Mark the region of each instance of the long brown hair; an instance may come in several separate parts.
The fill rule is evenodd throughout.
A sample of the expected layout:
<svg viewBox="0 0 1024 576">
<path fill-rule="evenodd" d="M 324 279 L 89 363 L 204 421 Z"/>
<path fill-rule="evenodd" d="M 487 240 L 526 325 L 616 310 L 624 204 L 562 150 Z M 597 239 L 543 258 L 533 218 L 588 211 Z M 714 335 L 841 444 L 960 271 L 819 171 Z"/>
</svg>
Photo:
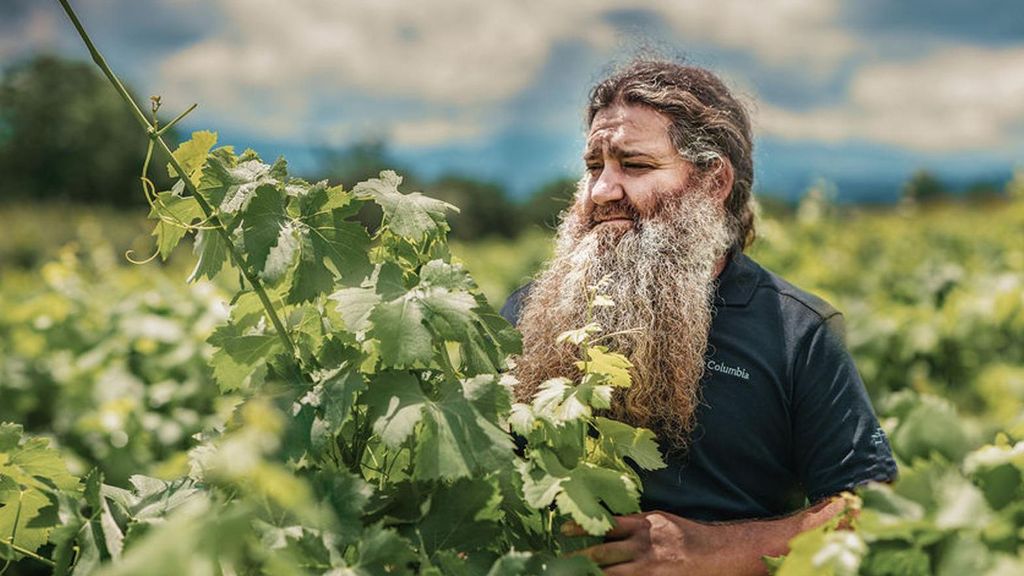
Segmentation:
<svg viewBox="0 0 1024 576">
<path fill-rule="evenodd" d="M 753 170 L 751 123 L 746 110 L 716 75 L 705 69 L 657 59 L 637 58 L 594 87 L 590 94 L 585 120 L 589 128 L 599 110 L 618 104 L 646 105 L 662 113 L 670 120 L 669 134 L 674 146 L 703 173 L 712 173 L 724 157 L 731 164 L 734 174 L 732 189 L 725 205 L 734 246 L 742 251 L 755 239 L 754 210 L 752 194 Z"/>
</svg>

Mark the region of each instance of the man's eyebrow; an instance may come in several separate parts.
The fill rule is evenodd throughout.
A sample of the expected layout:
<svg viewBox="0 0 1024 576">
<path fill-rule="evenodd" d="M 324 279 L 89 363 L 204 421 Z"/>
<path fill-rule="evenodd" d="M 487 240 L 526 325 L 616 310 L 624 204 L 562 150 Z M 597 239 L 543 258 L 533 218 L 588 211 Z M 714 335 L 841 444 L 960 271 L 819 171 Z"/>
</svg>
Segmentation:
<svg viewBox="0 0 1024 576">
<path fill-rule="evenodd" d="M 618 158 L 652 157 L 652 154 L 642 150 L 623 148 L 612 146 L 611 151 L 612 156 Z M 602 156 L 602 150 L 599 148 L 593 148 L 585 151 L 582 159 L 586 160 L 596 159 Z"/>
</svg>

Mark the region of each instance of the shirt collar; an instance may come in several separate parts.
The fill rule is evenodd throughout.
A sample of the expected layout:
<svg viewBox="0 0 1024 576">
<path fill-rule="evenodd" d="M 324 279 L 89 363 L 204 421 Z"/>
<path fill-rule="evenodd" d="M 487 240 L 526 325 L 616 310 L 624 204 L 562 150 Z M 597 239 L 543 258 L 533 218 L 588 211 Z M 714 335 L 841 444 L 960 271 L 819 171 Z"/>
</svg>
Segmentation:
<svg viewBox="0 0 1024 576">
<path fill-rule="evenodd" d="M 741 252 L 737 252 L 728 258 L 725 267 L 718 278 L 718 286 L 715 301 L 716 305 L 722 305 L 732 307 L 742 307 L 748 305 L 758 284 L 758 267 L 751 259 Z"/>
</svg>

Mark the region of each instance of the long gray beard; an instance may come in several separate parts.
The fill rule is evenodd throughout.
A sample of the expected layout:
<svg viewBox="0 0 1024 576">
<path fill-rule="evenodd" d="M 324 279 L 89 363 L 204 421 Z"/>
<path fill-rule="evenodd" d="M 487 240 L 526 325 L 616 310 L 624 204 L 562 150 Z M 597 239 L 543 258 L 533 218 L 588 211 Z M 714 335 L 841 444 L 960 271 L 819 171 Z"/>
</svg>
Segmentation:
<svg viewBox="0 0 1024 576">
<path fill-rule="evenodd" d="M 724 213 L 700 190 L 689 190 L 665 200 L 650 218 L 642 219 L 624 232 L 609 225 L 592 228 L 588 218 L 575 209 L 566 215 L 559 227 L 555 255 L 532 287 L 518 323 L 524 337 L 524 351 L 516 361 L 517 398 L 529 402 L 541 382 L 560 375 L 576 379 L 577 348 L 554 342 L 559 333 L 584 326 L 589 287 L 608 274 L 613 280 L 606 294 L 615 301 L 615 307 L 594 307 L 593 318 L 610 336 L 600 342 L 625 355 L 633 363 L 631 388 L 618 390 L 610 414 L 613 418 L 654 430 L 671 450 L 686 449 L 700 398 L 700 383 L 711 322 L 717 263 L 729 248 L 730 237 Z"/>
</svg>

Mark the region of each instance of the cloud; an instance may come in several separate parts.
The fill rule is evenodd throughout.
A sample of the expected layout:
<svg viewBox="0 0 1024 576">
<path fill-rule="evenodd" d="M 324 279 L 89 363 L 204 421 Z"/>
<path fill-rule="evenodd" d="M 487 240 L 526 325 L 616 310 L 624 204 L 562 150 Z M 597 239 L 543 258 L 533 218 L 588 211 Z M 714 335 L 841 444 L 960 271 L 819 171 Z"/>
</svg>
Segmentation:
<svg viewBox="0 0 1024 576">
<path fill-rule="evenodd" d="M 808 139 L 835 142 L 860 139 L 932 152 L 975 149 L 1024 144 L 1024 48 L 1001 49 L 959 46 L 942 49 L 928 56 L 910 61 L 866 65 L 855 72 L 849 84 L 847 101 L 839 105 L 803 110 L 794 110 L 762 103 L 756 116 L 758 126 L 764 133 L 789 139 Z"/>
<path fill-rule="evenodd" d="M 831 0 L 767 0 L 753 5 L 743 0 L 724 0 L 714 5 L 692 2 L 661 3 L 652 0 L 571 2 L 567 0 L 508 0 L 502 1 L 450 0 L 429 2 L 297 0 L 284 5 L 274 0 L 220 0 L 216 9 L 226 28 L 170 55 L 159 66 L 161 91 L 184 100 L 197 99 L 213 114 L 236 117 L 244 113 L 250 130 L 261 135 L 277 137 L 314 137 L 334 141 L 345 127 L 331 118 L 311 118 L 311 110 L 326 110 L 332 97 L 348 92 L 383 99 L 380 109 L 368 115 L 407 142 L 484 136 L 502 128 L 478 119 L 497 117 L 480 109 L 497 109 L 536 82 L 548 58 L 559 43 L 578 42 L 610 56 L 624 45 L 624 35 L 606 15 L 625 9 L 644 11 L 666 24 L 676 41 L 709 43 L 747 52 L 771 66 L 784 66 L 799 61 L 827 70 L 851 52 L 855 43 L 836 23 L 838 2 Z M 443 105 L 443 114 L 409 119 L 382 104 L 398 99 Z M 259 97 L 277 106 L 261 106 L 257 116 L 246 99 Z"/>
<path fill-rule="evenodd" d="M 873 40 L 880 37 L 892 36 L 905 41 L 908 36 L 916 37 L 929 36 L 939 39 L 949 39 L 987 45 L 1002 45 L 1019 43 L 1024 36 L 1024 20 L 1021 16 L 1021 6 L 1019 0 L 987 0 L 980 2 L 921 0 L 859 0 L 846 3 L 843 19 L 849 22 L 849 26 Z"/>
<path fill-rule="evenodd" d="M 391 141 L 397 146 L 415 147 L 424 146 L 431 146 L 443 143 L 454 142 L 477 139 L 483 132 L 483 123 L 474 119 L 463 118 L 454 120 L 434 119 L 400 122 L 395 123 L 392 128 Z"/>
<path fill-rule="evenodd" d="M 715 3 L 685 2 L 665 3 L 664 15 L 682 38 L 699 40 L 713 44 L 718 47 L 749 53 L 762 65 L 781 67 L 808 67 L 817 72 L 827 73 L 857 50 L 860 42 L 841 25 L 841 3 L 835 0 L 771 0 L 752 3 L 746 0 L 721 0 Z"/>
<path fill-rule="evenodd" d="M 0 21 L 0 62 L 5 63 L 19 59 L 33 51 L 43 50 L 53 45 L 61 32 L 60 26 L 55 14 L 51 12 L 32 8 L 21 1 L 17 1 L 1 10 Z"/>
</svg>

